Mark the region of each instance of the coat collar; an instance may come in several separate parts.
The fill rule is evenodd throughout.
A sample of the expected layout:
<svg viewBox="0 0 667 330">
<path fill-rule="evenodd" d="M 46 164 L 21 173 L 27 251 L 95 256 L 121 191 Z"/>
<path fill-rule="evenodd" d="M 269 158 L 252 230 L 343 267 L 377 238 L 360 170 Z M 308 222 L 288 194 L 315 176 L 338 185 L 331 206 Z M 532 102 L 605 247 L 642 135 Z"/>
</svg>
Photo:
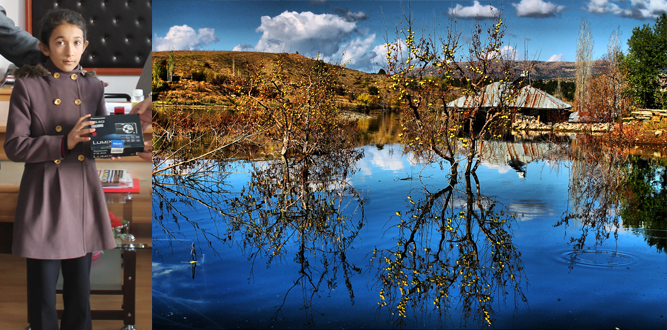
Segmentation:
<svg viewBox="0 0 667 330">
<path fill-rule="evenodd" d="M 95 71 L 88 72 L 82 69 L 82 67 L 80 64 L 72 71 L 68 72 L 64 72 L 56 67 L 49 58 L 43 65 L 41 64 L 34 66 L 25 65 L 16 71 L 15 74 L 16 78 L 37 77 L 49 76 L 58 73 L 58 76 L 62 75 L 67 76 L 71 76 L 71 74 L 81 75 L 87 77 L 96 77 Z"/>
<path fill-rule="evenodd" d="M 82 73 L 83 70 L 81 65 L 79 63 L 75 69 L 69 72 L 65 72 L 61 70 L 49 59 L 48 58 L 44 66 L 50 73 L 56 73 L 56 72 L 64 74 L 68 74 L 75 73 L 77 74 Z"/>
</svg>

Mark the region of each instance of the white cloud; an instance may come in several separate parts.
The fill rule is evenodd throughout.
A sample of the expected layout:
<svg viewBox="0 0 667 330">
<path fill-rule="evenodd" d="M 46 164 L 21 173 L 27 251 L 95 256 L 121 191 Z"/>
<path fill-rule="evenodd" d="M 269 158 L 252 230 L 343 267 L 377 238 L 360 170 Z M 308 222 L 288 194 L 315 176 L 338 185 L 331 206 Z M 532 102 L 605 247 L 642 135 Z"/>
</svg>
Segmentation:
<svg viewBox="0 0 667 330">
<path fill-rule="evenodd" d="M 514 47 L 510 46 L 504 46 L 501 50 L 501 57 L 506 60 L 519 60 L 519 57 L 518 52 Z"/>
<path fill-rule="evenodd" d="M 519 60 L 518 52 L 517 51 L 514 47 L 510 46 L 503 46 L 500 50 L 500 57 L 505 60 L 515 60 L 513 61 Z M 497 57 L 498 53 L 494 51 L 492 51 L 487 54 L 487 59 L 493 59 Z"/>
<path fill-rule="evenodd" d="M 201 49 L 206 46 L 219 41 L 213 28 L 200 28 L 197 33 L 193 28 L 186 25 L 181 26 L 172 26 L 167 33 L 165 37 L 156 37 L 154 43 L 156 51 L 177 50 L 196 50 Z"/>
<path fill-rule="evenodd" d="M 334 12 L 341 15 L 347 20 L 353 22 L 362 21 L 368 19 L 368 17 L 365 13 L 361 11 L 357 12 L 353 12 L 349 10 L 345 10 L 338 8 L 334 8 Z"/>
<path fill-rule="evenodd" d="M 557 62 L 562 61 L 563 54 L 562 53 L 560 54 L 555 54 L 550 57 L 547 61 L 548 62 Z"/>
<path fill-rule="evenodd" d="M 611 11 L 619 9 L 620 8 L 616 5 L 612 3 L 610 4 L 608 0 L 590 0 L 587 5 L 587 7 L 586 11 L 591 12 L 589 13 L 603 14 L 607 13 Z"/>
<path fill-rule="evenodd" d="M 492 18 L 500 12 L 496 7 L 489 5 L 484 6 L 480 5 L 479 1 L 474 1 L 472 6 L 465 7 L 459 4 L 457 4 L 455 8 L 449 8 L 448 13 L 452 16 L 459 18 L 470 19 L 474 19 L 476 18 L 481 19 L 488 18 Z"/>
<path fill-rule="evenodd" d="M 590 0 L 587 4 L 587 8 L 584 9 L 590 13 L 603 14 L 611 14 L 616 16 L 640 19 L 654 19 L 663 13 L 667 13 L 667 0 L 622 0 L 618 1 L 608 0 Z M 623 7 L 622 7 L 618 4 L 623 4 Z"/>
<path fill-rule="evenodd" d="M 376 39 L 376 34 L 363 35 L 356 22 L 366 19 L 366 13 L 337 10 L 343 15 L 325 14 L 315 14 L 311 12 L 294 12 L 286 11 L 275 17 L 265 16 L 261 17 L 261 24 L 255 31 L 263 33 L 259 41 L 255 46 L 244 44 L 239 44 L 232 50 L 239 51 L 260 51 L 277 53 L 282 52 L 298 53 L 311 58 L 317 57 L 328 62 L 340 62 L 356 69 L 366 70 L 375 69 L 374 61 L 379 55 L 372 49 Z"/>
<path fill-rule="evenodd" d="M 398 53 L 398 61 L 402 62 L 406 60 L 408 55 L 407 46 L 404 40 L 399 38 L 392 43 L 392 56 Z M 380 67 L 387 67 L 387 59 L 386 57 L 388 48 L 386 43 L 374 47 L 373 52 L 377 55 L 374 59 L 374 64 Z"/>
<path fill-rule="evenodd" d="M 372 34 L 364 38 L 358 38 L 346 44 L 342 45 L 338 54 L 335 54 L 331 60 L 325 58 L 324 61 L 331 61 L 340 58 L 341 63 L 352 67 L 362 68 L 371 68 L 374 59 L 377 55 L 373 50 L 373 44 L 376 38 L 376 34 Z"/>
<path fill-rule="evenodd" d="M 261 17 L 261 24 L 255 31 L 263 33 L 254 50 L 277 53 L 282 52 L 296 52 L 313 57 L 318 55 L 331 56 L 339 51 L 341 43 L 353 33 L 356 26 L 356 22 L 351 22 L 340 16 L 328 14 L 314 14 L 310 12 L 299 13 L 286 11 L 275 17 L 265 16 Z"/>
<path fill-rule="evenodd" d="M 243 43 L 236 46 L 231 50 L 236 51 L 254 51 L 254 47 L 252 45 Z"/>
<path fill-rule="evenodd" d="M 553 17 L 561 13 L 565 8 L 564 6 L 559 6 L 555 4 L 550 2 L 546 2 L 542 0 L 521 0 L 519 4 L 513 3 L 512 4 L 516 9 L 516 15 L 519 17 L 531 17 L 538 18 Z"/>
</svg>

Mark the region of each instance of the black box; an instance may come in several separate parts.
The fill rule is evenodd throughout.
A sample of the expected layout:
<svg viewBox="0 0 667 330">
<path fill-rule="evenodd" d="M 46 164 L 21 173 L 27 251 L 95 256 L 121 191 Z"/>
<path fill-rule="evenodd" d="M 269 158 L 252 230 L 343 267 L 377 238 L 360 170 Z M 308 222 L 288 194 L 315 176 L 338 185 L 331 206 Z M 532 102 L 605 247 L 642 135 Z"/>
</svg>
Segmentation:
<svg viewBox="0 0 667 330">
<path fill-rule="evenodd" d="M 117 115 L 97 117 L 92 117 L 88 120 L 95 122 L 91 127 L 97 130 L 90 134 L 92 153 L 93 158 L 107 158 L 125 156 L 133 156 L 144 150 L 144 142 L 140 119 L 139 115 L 135 114 L 128 115 Z"/>
</svg>

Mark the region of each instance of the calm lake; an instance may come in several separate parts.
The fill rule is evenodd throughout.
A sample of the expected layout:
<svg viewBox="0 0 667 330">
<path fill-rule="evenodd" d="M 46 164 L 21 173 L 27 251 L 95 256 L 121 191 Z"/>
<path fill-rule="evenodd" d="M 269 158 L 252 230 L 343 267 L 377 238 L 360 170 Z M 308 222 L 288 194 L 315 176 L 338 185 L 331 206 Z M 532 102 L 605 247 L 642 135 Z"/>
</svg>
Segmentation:
<svg viewBox="0 0 667 330">
<path fill-rule="evenodd" d="M 355 150 L 305 159 L 281 161 L 202 161 L 194 167 L 166 172 L 180 175 L 154 178 L 153 211 L 153 329 L 296 328 L 616 328 L 667 328 L 667 161 L 664 153 L 651 158 L 637 156 L 621 157 L 581 145 L 576 137 L 560 137 L 553 143 L 542 137 L 523 137 L 484 143 L 483 160 L 474 174 L 464 175 L 465 161 L 453 171 L 448 163 L 427 165 L 404 151 L 396 139 L 398 125 L 391 114 L 377 120 L 360 120 L 360 146 Z M 191 177 L 185 174 L 195 171 L 198 165 L 214 170 L 211 175 Z"/>
</svg>

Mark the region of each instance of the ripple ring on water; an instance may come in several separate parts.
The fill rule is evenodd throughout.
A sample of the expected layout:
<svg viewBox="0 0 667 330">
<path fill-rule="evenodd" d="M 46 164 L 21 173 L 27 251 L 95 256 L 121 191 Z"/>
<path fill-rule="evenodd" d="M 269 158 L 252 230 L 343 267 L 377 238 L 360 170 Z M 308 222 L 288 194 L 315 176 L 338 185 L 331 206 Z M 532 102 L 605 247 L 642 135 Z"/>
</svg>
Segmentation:
<svg viewBox="0 0 667 330">
<path fill-rule="evenodd" d="M 569 264 L 577 264 L 581 265 L 606 268 L 611 267 L 626 266 L 634 263 L 635 259 L 632 255 L 621 252 L 605 250 L 577 250 L 575 251 L 569 251 L 562 254 L 563 261 Z"/>
</svg>

